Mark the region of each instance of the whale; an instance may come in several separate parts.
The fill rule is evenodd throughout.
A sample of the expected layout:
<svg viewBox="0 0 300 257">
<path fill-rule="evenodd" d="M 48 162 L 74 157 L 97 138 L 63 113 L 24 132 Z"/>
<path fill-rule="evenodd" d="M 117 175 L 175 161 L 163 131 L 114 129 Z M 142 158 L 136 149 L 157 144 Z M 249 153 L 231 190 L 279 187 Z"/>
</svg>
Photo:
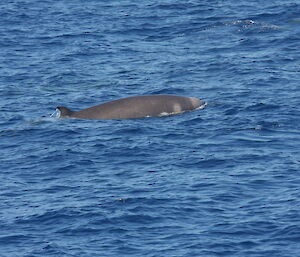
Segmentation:
<svg viewBox="0 0 300 257">
<path fill-rule="evenodd" d="M 68 118 L 89 119 L 96 120 L 119 119 L 128 119 L 152 117 L 158 117 L 179 114 L 185 112 L 203 108 L 207 103 L 195 97 L 180 96 L 174 95 L 142 95 L 140 96 L 134 96 L 115 100 L 96 105 L 79 111 L 73 111 L 67 107 L 59 106 L 57 108 L 59 114 L 59 118 Z"/>
</svg>

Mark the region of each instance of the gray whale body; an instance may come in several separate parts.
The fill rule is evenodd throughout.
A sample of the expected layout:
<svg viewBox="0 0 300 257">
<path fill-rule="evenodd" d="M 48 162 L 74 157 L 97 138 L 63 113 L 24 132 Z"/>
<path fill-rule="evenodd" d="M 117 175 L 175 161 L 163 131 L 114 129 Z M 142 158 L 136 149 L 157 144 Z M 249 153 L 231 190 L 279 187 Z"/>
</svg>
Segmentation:
<svg viewBox="0 0 300 257">
<path fill-rule="evenodd" d="M 158 117 L 168 115 L 177 114 L 188 111 L 194 110 L 198 108 L 204 107 L 206 103 L 195 97 L 190 97 L 171 95 L 145 95 L 143 96 L 134 96 L 111 101 L 78 111 L 73 111 L 65 107 L 57 107 L 60 114 L 60 118 L 98 119 L 126 119 L 150 117 Z"/>
</svg>

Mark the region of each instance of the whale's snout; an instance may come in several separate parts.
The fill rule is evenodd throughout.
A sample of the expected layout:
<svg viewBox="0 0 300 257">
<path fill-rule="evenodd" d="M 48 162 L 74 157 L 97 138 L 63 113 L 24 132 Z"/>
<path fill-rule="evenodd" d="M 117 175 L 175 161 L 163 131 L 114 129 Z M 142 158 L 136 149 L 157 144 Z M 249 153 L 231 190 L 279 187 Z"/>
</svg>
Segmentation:
<svg viewBox="0 0 300 257">
<path fill-rule="evenodd" d="M 200 108 L 205 106 L 206 104 L 206 102 L 199 99 L 195 97 L 190 97 L 191 102 L 193 106 L 195 109 L 200 107 Z"/>
<path fill-rule="evenodd" d="M 59 113 L 59 118 L 71 117 L 72 113 L 73 112 L 69 109 L 65 107 L 59 106 L 57 107 L 56 108 L 56 109 Z"/>
</svg>

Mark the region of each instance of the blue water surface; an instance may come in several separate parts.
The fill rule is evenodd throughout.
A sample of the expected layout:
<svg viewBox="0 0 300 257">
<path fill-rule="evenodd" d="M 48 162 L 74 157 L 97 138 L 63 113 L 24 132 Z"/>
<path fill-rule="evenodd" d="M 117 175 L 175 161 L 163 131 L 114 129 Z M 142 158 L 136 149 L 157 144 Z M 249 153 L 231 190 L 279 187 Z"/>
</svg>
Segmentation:
<svg viewBox="0 0 300 257">
<path fill-rule="evenodd" d="M 0 257 L 81 256 L 137 256 L 153 257 L 170 256 L 262 256 L 283 257 L 300 256 L 300 101 L 300 1 L 258 1 L 134 0 L 63 0 L 59 1 L 5 0 L 0 3 L 0 226 Z M 126 120 L 100 120 L 58 119 L 51 116 L 57 106 L 65 106 L 77 110 L 118 98 L 146 94 L 171 94 L 197 97 L 209 102 L 205 109 L 170 117 Z"/>
</svg>

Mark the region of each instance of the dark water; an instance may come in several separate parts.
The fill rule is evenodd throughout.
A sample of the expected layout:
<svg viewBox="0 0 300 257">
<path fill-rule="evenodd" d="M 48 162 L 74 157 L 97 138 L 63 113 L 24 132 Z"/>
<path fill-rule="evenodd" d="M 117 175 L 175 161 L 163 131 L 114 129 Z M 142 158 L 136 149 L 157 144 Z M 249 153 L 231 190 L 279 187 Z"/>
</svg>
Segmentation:
<svg viewBox="0 0 300 257">
<path fill-rule="evenodd" d="M 299 116 L 300 34 L 300 1 L 178 1 L 141 1 L 111 0 L 102 1 L 64 0 L 60 1 L 8 0 L 0 2 L 0 116 L 0 257 L 39 256 L 273 256 L 283 257 L 300 256 L 300 120 Z M 59 120 L 50 117 L 57 105 L 64 105 L 77 110 L 117 98 L 144 94 L 174 94 L 200 97 L 209 103 L 205 109 L 171 117 L 128 120 L 91 121 L 87 120 Z"/>
</svg>

